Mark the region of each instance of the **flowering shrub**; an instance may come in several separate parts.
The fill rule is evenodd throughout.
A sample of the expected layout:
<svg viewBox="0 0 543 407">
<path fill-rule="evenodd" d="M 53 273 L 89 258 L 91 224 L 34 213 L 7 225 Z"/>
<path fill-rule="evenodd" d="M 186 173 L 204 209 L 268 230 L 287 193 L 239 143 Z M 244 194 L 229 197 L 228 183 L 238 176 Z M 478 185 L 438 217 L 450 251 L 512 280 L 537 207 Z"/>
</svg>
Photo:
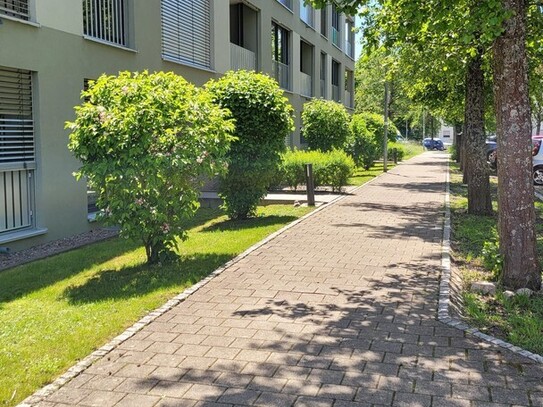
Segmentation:
<svg viewBox="0 0 543 407">
<path fill-rule="evenodd" d="M 149 264 L 170 258 L 178 238 L 183 239 L 187 236 L 184 224 L 198 209 L 199 183 L 202 175 L 210 176 L 223 172 L 226 167 L 225 157 L 232 137 L 233 124 L 229 118 L 229 112 L 213 104 L 208 93 L 197 89 L 182 78 L 172 73 L 137 73 L 121 72 L 118 77 L 103 75 L 82 94 L 88 101 L 75 108 L 76 120 L 66 125 L 71 131 L 69 148 L 83 164 L 76 174 L 77 178 L 85 177 L 98 194 L 97 206 L 105 211 L 107 223 L 121 226 L 121 235 L 143 241 Z"/>
</svg>

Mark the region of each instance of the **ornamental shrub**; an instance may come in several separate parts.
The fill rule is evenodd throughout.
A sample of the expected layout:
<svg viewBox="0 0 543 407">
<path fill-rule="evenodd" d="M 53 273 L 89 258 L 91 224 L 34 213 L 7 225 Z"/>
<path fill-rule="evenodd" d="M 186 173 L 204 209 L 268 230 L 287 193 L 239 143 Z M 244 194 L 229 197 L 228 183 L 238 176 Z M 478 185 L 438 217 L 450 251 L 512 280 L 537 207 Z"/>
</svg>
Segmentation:
<svg viewBox="0 0 543 407">
<path fill-rule="evenodd" d="M 352 117 L 350 125 L 351 129 L 351 133 L 346 144 L 345 149 L 353 159 L 356 165 L 367 170 L 371 168 L 375 160 L 376 160 L 381 156 L 382 148 L 375 136 L 368 130 L 364 116 L 357 114 Z"/>
<path fill-rule="evenodd" d="M 193 216 L 198 207 L 199 187 L 197 179 L 204 175 L 210 176 L 223 171 L 226 166 L 226 156 L 234 127 L 228 112 L 212 103 L 210 95 L 197 89 L 182 78 L 172 73 L 121 73 L 117 77 L 103 75 L 81 94 L 87 101 L 75 108 L 76 120 L 66 125 L 71 131 L 69 148 L 83 164 L 76 174 L 77 178 L 85 177 L 98 194 L 97 206 L 106 212 L 105 221 L 109 224 L 120 225 L 122 236 L 143 241 L 149 264 L 170 259 L 178 238 L 186 238 L 185 220 Z"/>
<path fill-rule="evenodd" d="M 335 150 L 325 153 L 326 157 L 324 166 L 322 169 L 322 181 L 324 185 L 331 186 L 333 191 L 340 192 L 342 187 L 347 184 L 349 178 L 353 173 L 355 166 L 353 159 L 342 150 Z"/>
<path fill-rule="evenodd" d="M 241 219 L 254 215 L 258 204 L 267 193 L 267 189 L 272 182 L 281 162 L 281 154 L 285 149 L 285 139 L 293 130 L 292 108 L 275 80 L 266 75 L 245 71 L 231 71 L 218 80 L 211 80 L 205 87 L 212 95 L 214 101 L 221 107 L 229 109 L 235 119 L 237 140 L 232 143 L 228 157 L 230 162 L 227 174 L 221 178 L 220 194 L 224 201 L 224 206 L 230 218 Z"/>
<path fill-rule="evenodd" d="M 315 99 L 305 104 L 301 115 L 302 121 L 302 133 L 308 144 L 309 149 L 314 150 L 329 151 L 335 148 L 342 148 L 349 135 L 349 124 L 350 118 L 345 108 L 342 104 L 332 101 L 320 99 Z"/>
<path fill-rule="evenodd" d="M 403 161 L 405 154 L 405 148 L 401 145 L 398 143 L 390 143 L 389 141 L 388 146 L 388 159 L 391 160 L 393 159 L 395 152 L 396 154 L 397 161 Z"/>
<path fill-rule="evenodd" d="M 313 164 L 313 174 L 315 187 L 324 186 L 331 186 L 334 191 L 341 191 L 341 187 L 346 185 L 355 168 L 355 165 L 351 157 L 341 150 L 333 150 L 328 152 L 314 151 L 304 151 L 292 150 L 284 153 L 282 166 L 283 182 L 289 187 L 296 190 L 299 185 L 304 185 L 306 181 L 305 174 L 305 165 L 309 163 Z"/>
</svg>

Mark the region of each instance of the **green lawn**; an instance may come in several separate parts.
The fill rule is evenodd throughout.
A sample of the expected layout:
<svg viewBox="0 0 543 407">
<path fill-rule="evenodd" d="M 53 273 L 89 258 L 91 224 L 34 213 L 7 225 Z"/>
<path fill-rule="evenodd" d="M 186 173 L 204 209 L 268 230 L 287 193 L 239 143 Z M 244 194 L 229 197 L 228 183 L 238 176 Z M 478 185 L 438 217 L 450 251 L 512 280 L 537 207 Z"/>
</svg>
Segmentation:
<svg viewBox="0 0 543 407">
<path fill-rule="evenodd" d="M 309 208 L 276 205 L 259 208 L 260 217 L 245 221 L 228 221 L 219 210 L 201 209 L 190 225 L 189 239 L 180 245 L 181 263 L 164 266 L 146 266 L 144 248 L 139 244 L 118 238 L 87 246 L 76 250 L 0 272 L 0 406 L 15 405 L 40 387 L 50 382 L 61 373 L 131 325 L 144 315 L 193 284 L 227 261 L 286 224 L 309 212 Z"/>
<path fill-rule="evenodd" d="M 453 257 L 462 274 L 464 290 L 462 294 L 465 314 L 469 323 L 476 326 L 484 332 L 500 337 L 514 344 L 543 355 L 543 297 L 538 296 L 533 298 L 519 297 L 508 299 L 503 295 L 503 289 L 498 290 L 497 296 L 485 296 L 469 292 L 468 288 L 471 282 L 477 280 L 492 280 L 496 277 L 485 267 L 483 254 L 484 242 L 497 241 L 497 215 L 489 217 L 467 215 L 467 187 L 462 184 L 462 176 L 456 164 L 451 164 L 451 193 L 452 239 Z M 536 211 L 538 216 L 537 235 L 539 262 L 543 265 L 543 203 L 536 201 Z M 496 177 L 491 177 L 494 210 L 497 211 L 496 194 Z"/>
</svg>

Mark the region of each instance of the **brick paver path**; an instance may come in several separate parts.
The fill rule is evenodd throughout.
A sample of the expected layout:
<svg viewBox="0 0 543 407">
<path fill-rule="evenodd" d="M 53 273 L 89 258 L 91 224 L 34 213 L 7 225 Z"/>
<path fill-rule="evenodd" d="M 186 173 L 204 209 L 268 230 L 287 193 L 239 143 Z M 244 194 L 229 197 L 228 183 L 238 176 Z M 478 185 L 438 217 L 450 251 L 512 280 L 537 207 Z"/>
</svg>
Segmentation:
<svg viewBox="0 0 543 407">
<path fill-rule="evenodd" d="M 335 407 L 382 405 L 405 406 L 543 406 L 543 367 L 527 360 L 473 339 L 436 321 L 446 162 L 444 154 L 426 153 L 364 187 L 355 194 L 316 214 L 260 248 L 213 280 L 185 301 L 145 328 L 47 399 L 42 405 L 129 406 L 224 406 L 239 405 Z"/>
</svg>

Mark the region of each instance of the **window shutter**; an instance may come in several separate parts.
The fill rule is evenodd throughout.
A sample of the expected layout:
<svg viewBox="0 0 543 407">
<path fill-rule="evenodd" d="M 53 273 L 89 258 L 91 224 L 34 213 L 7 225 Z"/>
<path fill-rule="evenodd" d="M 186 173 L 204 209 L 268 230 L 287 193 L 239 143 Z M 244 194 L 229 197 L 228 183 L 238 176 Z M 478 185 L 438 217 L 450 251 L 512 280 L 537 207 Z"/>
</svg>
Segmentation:
<svg viewBox="0 0 543 407">
<path fill-rule="evenodd" d="M 0 67 L 0 164 L 7 163 L 14 163 L 31 162 L 35 161 L 34 135 L 34 131 L 32 111 L 32 80 L 30 71 Z"/>
<path fill-rule="evenodd" d="M 0 15 L 4 15 L 21 19 L 25 20 L 29 20 L 28 0 L 0 0 Z"/>
<path fill-rule="evenodd" d="M 162 48 L 163 58 L 171 61 L 192 64 L 206 68 L 211 68 L 211 58 L 210 54 L 211 46 L 211 30 L 210 23 L 211 9 L 209 0 L 162 0 L 161 4 L 162 24 Z"/>
</svg>

